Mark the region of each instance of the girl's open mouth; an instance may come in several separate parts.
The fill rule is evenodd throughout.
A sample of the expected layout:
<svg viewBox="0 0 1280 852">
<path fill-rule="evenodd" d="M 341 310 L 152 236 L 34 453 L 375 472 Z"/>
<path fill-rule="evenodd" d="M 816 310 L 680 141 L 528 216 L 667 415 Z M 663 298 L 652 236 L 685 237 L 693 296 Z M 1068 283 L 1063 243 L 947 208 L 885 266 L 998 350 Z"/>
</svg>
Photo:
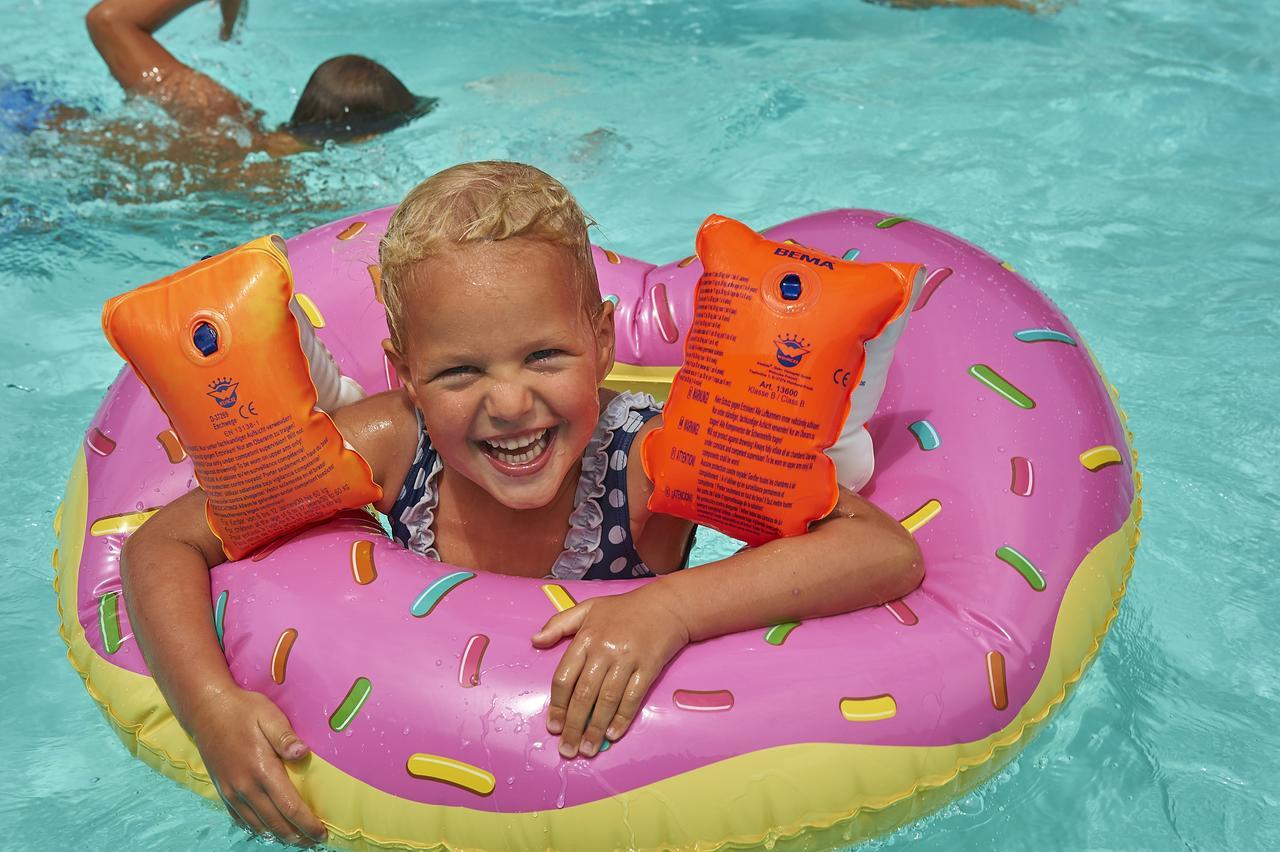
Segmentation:
<svg viewBox="0 0 1280 852">
<path fill-rule="evenodd" d="M 480 441 L 476 442 L 484 454 L 504 473 L 518 475 L 532 473 L 541 467 L 548 455 L 547 451 L 554 439 L 556 427 L 549 427 L 539 431 L 516 437 Z"/>
</svg>

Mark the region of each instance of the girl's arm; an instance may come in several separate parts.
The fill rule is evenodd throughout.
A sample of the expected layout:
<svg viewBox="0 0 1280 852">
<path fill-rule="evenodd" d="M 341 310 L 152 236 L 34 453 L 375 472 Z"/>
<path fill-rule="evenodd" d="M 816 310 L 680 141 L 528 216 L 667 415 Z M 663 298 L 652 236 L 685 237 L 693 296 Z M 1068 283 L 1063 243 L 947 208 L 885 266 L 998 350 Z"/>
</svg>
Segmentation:
<svg viewBox="0 0 1280 852">
<path fill-rule="evenodd" d="M 308 747 L 297 737 L 283 713 L 265 696 L 239 688 L 232 679 L 214 629 L 210 605 L 209 569 L 224 561 L 220 543 L 205 522 L 205 495 L 199 488 L 161 509 L 127 540 L 121 557 L 124 594 L 134 634 L 152 675 L 179 723 L 192 737 L 221 796 L 234 815 L 255 833 L 270 832 L 284 842 L 307 845 L 325 839 L 324 826 L 302 802 L 280 762 L 306 757 Z M 335 412 L 333 418 L 341 433 L 369 462 L 378 483 L 396 475 L 403 479 L 417 439 L 416 420 L 403 394 L 381 394 Z"/>
<path fill-rule="evenodd" d="M 127 540 L 120 560 L 124 595 L 133 631 L 154 679 L 179 723 L 192 737 L 205 762 L 210 778 L 235 818 L 255 833 L 269 832 L 288 843 L 308 845 L 325 839 L 325 827 L 304 805 L 282 767 L 281 759 L 298 760 L 309 753 L 279 709 L 265 697 L 236 686 L 217 640 L 211 615 L 209 569 L 224 561 L 221 546 L 205 522 L 205 494 L 198 488 L 161 509 Z"/>
<path fill-rule="evenodd" d="M 86 22 L 91 39 L 113 75 L 125 90 L 155 100 L 182 125 L 208 128 L 225 116 L 254 122 L 251 106 L 209 77 L 185 65 L 168 52 L 153 36 L 154 32 L 199 0 L 102 0 L 88 12 Z M 232 25 L 239 10 L 239 2 L 223 3 L 223 33 L 231 33 L 225 16 L 230 13 Z"/>
<path fill-rule="evenodd" d="M 535 647 L 548 648 L 564 637 L 575 636 L 554 676 L 548 719 L 548 732 L 561 735 L 561 755 L 596 754 L 603 738 L 616 739 L 626 732 L 650 687 L 670 659 L 687 643 L 793 620 L 827 616 L 885 603 L 910 593 L 923 579 L 923 561 L 913 537 L 897 522 L 863 498 L 842 488 L 835 508 L 826 518 L 811 525 L 807 534 L 774 541 L 690 571 L 672 573 L 624 595 L 590 599 L 553 617 L 533 638 Z M 641 511 L 650 486 L 646 478 L 641 488 L 631 485 L 633 512 Z M 637 541 L 647 562 L 646 535 Z"/>
</svg>

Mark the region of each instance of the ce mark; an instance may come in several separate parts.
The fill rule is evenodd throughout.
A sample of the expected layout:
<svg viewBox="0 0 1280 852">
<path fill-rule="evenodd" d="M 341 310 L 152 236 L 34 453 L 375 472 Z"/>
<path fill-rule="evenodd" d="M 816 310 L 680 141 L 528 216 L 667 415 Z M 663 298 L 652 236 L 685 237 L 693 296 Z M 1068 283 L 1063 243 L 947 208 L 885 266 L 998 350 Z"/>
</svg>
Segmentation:
<svg viewBox="0 0 1280 852">
<path fill-rule="evenodd" d="M 240 417 L 246 420 L 259 415 L 252 402 L 238 406 L 238 412 Z"/>
<path fill-rule="evenodd" d="M 844 368 L 837 368 L 832 375 L 833 384 L 848 388 L 853 375 L 852 372 Z"/>
</svg>

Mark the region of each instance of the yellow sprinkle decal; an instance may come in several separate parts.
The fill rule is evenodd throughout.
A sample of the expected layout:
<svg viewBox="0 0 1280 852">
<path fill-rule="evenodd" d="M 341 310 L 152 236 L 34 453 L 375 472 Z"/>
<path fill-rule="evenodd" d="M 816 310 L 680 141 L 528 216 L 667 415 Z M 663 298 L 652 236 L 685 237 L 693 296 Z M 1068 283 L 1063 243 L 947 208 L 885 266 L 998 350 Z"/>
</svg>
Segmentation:
<svg viewBox="0 0 1280 852">
<path fill-rule="evenodd" d="M 1117 448 L 1112 445 L 1100 445 L 1089 449 L 1080 454 L 1079 459 L 1083 466 L 1090 471 L 1096 471 L 1104 467 L 1121 463 L 1122 458 Z"/>
<path fill-rule="evenodd" d="M 158 510 L 152 509 L 135 512 L 104 517 L 95 521 L 90 528 L 91 536 L 101 536 L 122 534 L 127 536 L 139 527 Z"/>
<path fill-rule="evenodd" d="M 53 521 L 53 528 L 56 535 L 60 535 L 61 529 L 61 525 L 63 514 L 63 504 L 59 502 Z"/>
<path fill-rule="evenodd" d="M 888 719 L 896 716 L 896 703 L 892 696 L 887 694 L 865 698 L 843 698 L 840 703 L 840 711 L 846 721 L 855 722 L 870 722 Z"/>
<path fill-rule="evenodd" d="M 495 787 L 495 779 L 492 774 L 476 766 L 441 756 L 422 753 L 415 753 L 408 759 L 407 770 L 410 775 L 419 778 L 444 782 L 483 796 L 491 794 Z"/>
<path fill-rule="evenodd" d="M 342 241 L 348 240 L 358 235 L 366 227 L 366 223 L 362 221 L 358 221 L 353 223 L 339 233 L 336 238 Z"/>
<path fill-rule="evenodd" d="M 937 499 L 931 499 L 900 522 L 907 531 L 914 534 L 940 513 L 942 505 Z"/>
<path fill-rule="evenodd" d="M 308 320 L 315 329 L 324 328 L 326 324 L 322 314 L 312 299 L 304 293 L 295 293 L 295 298 Z"/>
<path fill-rule="evenodd" d="M 559 612 L 563 612 L 577 604 L 562 586 L 554 584 L 546 584 L 541 587 L 547 597 Z"/>
</svg>

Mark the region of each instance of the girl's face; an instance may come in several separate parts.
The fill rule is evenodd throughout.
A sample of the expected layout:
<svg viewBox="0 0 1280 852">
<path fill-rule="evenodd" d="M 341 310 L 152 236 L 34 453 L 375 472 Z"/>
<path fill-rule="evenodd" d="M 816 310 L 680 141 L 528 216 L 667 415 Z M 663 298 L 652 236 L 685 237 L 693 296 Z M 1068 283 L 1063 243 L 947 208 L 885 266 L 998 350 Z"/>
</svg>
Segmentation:
<svg viewBox="0 0 1280 852">
<path fill-rule="evenodd" d="M 423 263 L 413 271 L 414 281 L 405 301 L 402 329 L 403 354 L 384 344 L 397 364 L 407 391 L 421 411 L 433 445 L 450 471 L 461 474 L 511 509 L 541 508 L 551 503 L 579 462 L 599 418 L 598 386 L 613 365 L 614 333 L 612 304 L 607 301 L 594 321 L 578 302 L 573 253 L 564 247 L 516 237 L 502 241 L 471 244 Z"/>
</svg>

